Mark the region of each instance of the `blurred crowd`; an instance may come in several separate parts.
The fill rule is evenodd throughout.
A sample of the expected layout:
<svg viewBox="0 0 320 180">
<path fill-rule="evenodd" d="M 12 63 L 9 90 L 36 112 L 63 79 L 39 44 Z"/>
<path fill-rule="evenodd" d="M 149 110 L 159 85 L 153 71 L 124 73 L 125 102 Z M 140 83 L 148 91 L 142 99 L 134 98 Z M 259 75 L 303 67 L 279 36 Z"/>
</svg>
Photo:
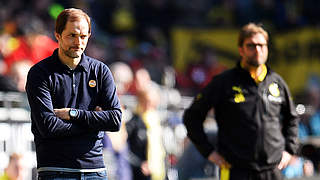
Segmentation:
<svg viewBox="0 0 320 180">
<path fill-rule="evenodd" d="M 225 68 L 216 63 L 214 51 L 209 48 L 201 48 L 201 58 L 188 66 L 187 72 L 176 73 L 172 67 L 170 30 L 174 27 L 184 27 L 188 28 L 201 27 L 211 28 L 228 27 L 238 27 L 250 21 L 261 22 L 266 26 L 279 31 L 305 26 L 319 26 L 319 15 L 320 2 L 316 0 L 307 0 L 303 1 L 293 0 L 191 0 L 137 0 L 133 1 L 127 0 L 113 0 L 103 1 L 81 0 L 77 1 L 71 0 L 66 1 L 60 0 L 28 0 L 24 1 L 18 0 L 7 1 L 1 0 L 0 5 L 0 73 L 10 76 L 19 80 L 15 66 L 26 67 L 50 55 L 53 49 L 58 48 L 53 35 L 54 21 L 57 15 L 63 8 L 72 7 L 83 8 L 93 19 L 93 35 L 89 43 L 86 53 L 109 64 L 118 61 L 127 62 L 134 71 L 141 67 L 146 68 L 154 82 L 180 88 L 182 93 L 193 95 L 200 88 L 210 80 L 212 76 L 220 72 Z M 24 62 L 16 66 L 16 62 L 24 60 Z M 18 90 L 24 90 L 20 86 Z M 171 75 L 175 77 L 167 77 Z"/>
<path fill-rule="evenodd" d="M 119 95 L 123 103 L 124 121 L 123 126 L 118 134 L 107 133 L 105 143 L 106 164 L 113 162 L 109 166 L 110 179 L 129 180 L 135 177 L 147 176 L 153 179 L 188 179 L 192 177 L 201 177 L 216 176 L 216 168 L 200 156 L 190 142 L 185 139 L 185 130 L 182 124 L 181 114 L 188 103 L 183 101 L 182 96 L 193 96 L 200 89 L 206 85 L 213 76 L 227 69 L 218 62 L 213 49 L 206 47 L 200 48 L 201 55 L 198 60 L 187 65 L 186 73 L 177 72 L 172 63 L 170 30 L 175 27 L 193 28 L 198 27 L 208 28 L 233 27 L 238 27 L 250 21 L 260 22 L 278 31 L 307 26 L 319 27 L 320 23 L 320 1 L 314 0 L 169 0 L 67 0 L 0 0 L 0 91 L 24 92 L 26 76 L 30 66 L 51 55 L 54 49 L 58 47 L 57 43 L 53 36 L 55 19 L 62 9 L 69 7 L 81 8 L 89 14 L 92 19 L 93 33 L 85 53 L 100 60 L 109 65 L 115 77 Z M 288 177 L 309 176 L 320 172 L 320 151 L 318 147 L 305 141 L 311 136 L 320 136 L 320 88 L 319 84 L 311 82 L 304 92 L 297 97 L 300 109 L 302 120 L 300 124 L 300 137 L 304 145 L 301 149 L 301 155 L 292 160 L 292 169 L 287 169 L 284 173 Z M 129 145 L 138 141 L 145 145 L 138 148 L 145 149 L 148 145 L 148 150 L 142 154 L 131 149 Z M 207 126 L 210 131 L 216 132 L 213 118 L 208 120 Z M 195 173 L 191 175 L 187 168 L 191 168 Z M 186 162 L 193 162 L 188 167 L 184 166 Z M 140 173 L 135 175 L 135 168 Z M 121 172 L 116 171 L 120 166 Z M 133 102 L 129 97 L 134 97 Z M 142 129 L 146 132 L 137 131 Z M 191 157 L 196 159 L 187 159 Z"/>
</svg>

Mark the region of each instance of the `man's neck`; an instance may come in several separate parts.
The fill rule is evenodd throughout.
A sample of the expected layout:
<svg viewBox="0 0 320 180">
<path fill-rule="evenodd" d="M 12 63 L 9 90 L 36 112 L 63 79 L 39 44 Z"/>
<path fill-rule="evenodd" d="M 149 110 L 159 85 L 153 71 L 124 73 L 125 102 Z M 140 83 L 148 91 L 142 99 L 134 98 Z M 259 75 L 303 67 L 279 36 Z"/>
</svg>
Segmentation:
<svg viewBox="0 0 320 180">
<path fill-rule="evenodd" d="M 257 82 L 261 82 L 264 78 L 267 72 L 267 69 L 265 64 L 261 64 L 261 65 L 257 67 L 248 65 L 248 64 L 243 63 L 243 61 L 241 61 L 241 67 L 248 71 L 253 79 Z"/>
</svg>

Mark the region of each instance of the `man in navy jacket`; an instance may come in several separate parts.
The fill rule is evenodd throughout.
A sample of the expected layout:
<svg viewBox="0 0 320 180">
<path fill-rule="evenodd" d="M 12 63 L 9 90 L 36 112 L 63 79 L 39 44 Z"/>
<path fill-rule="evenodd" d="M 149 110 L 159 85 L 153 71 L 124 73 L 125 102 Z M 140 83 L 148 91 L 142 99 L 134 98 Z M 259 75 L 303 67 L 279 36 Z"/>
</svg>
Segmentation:
<svg viewBox="0 0 320 180">
<path fill-rule="evenodd" d="M 52 179 L 64 177 L 69 177 L 75 179 L 80 179 L 88 177 L 92 177 L 96 179 L 107 179 L 102 153 L 102 139 L 105 131 L 118 131 L 121 124 L 121 113 L 119 100 L 117 96 L 116 89 L 112 75 L 108 67 L 100 61 L 87 56 L 83 53 L 86 47 L 89 38 L 91 34 L 91 25 L 89 16 L 80 9 L 70 8 L 61 12 L 56 21 L 55 34 L 59 44 L 59 48 L 54 51 L 52 55 L 33 66 L 29 72 L 26 86 L 26 90 L 31 110 L 32 130 L 35 139 L 39 179 Z"/>
</svg>

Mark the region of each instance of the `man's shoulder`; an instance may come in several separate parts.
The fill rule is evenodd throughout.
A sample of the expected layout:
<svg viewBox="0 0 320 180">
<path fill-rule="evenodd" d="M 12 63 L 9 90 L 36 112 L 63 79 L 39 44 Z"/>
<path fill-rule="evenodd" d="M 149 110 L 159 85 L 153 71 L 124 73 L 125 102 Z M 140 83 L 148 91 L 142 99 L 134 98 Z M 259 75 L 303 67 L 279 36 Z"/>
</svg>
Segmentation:
<svg viewBox="0 0 320 180">
<path fill-rule="evenodd" d="M 98 65 L 105 64 L 103 62 L 93 57 L 86 55 L 84 55 L 84 58 L 86 58 L 89 64 Z"/>
<path fill-rule="evenodd" d="M 239 75 L 236 69 L 234 68 L 226 70 L 225 71 L 213 77 L 207 86 L 207 89 L 220 89 L 231 84 L 235 81 L 236 78 L 235 77 L 239 76 Z"/>
<path fill-rule="evenodd" d="M 234 76 L 239 76 L 238 71 L 236 68 L 230 68 L 232 69 L 228 69 L 219 74 L 214 77 L 216 79 L 222 80 L 229 79 Z"/>
<path fill-rule="evenodd" d="M 268 72 L 267 77 L 269 78 L 268 82 L 271 83 L 275 83 L 284 88 L 285 89 L 289 89 L 287 84 L 286 82 L 281 75 L 276 72 L 272 70 L 269 70 L 269 74 Z"/>
<path fill-rule="evenodd" d="M 98 67 L 107 68 L 108 70 L 108 66 L 103 62 L 97 59 L 90 56 L 86 56 L 85 54 L 85 57 L 90 68 L 91 67 L 95 67 L 94 68 Z"/>
<path fill-rule="evenodd" d="M 30 72 L 37 71 L 37 72 L 40 71 L 48 71 L 53 67 L 53 63 L 52 65 L 53 61 L 51 60 L 52 58 L 52 56 L 50 56 L 46 58 L 33 65 L 30 70 Z"/>
<path fill-rule="evenodd" d="M 271 69 L 269 69 L 269 73 L 267 75 L 274 80 L 284 82 L 284 80 L 281 75 Z"/>
</svg>

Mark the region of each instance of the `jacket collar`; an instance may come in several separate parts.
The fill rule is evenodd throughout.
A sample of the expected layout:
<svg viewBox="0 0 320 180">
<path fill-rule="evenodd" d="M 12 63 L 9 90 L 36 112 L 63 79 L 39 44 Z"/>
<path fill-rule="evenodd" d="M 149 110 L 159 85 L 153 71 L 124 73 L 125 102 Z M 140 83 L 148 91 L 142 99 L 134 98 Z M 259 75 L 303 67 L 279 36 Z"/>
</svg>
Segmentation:
<svg viewBox="0 0 320 180">
<path fill-rule="evenodd" d="M 241 67 L 241 63 L 240 65 L 241 60 L 239 60 L 236 65 L 236 67 L 237 69 L 245 72 L 249 74 L 250 76 L 250 73 L 248 71 Z M 265 63 L 267 70 L 267 74 L 266 77 L 269 73 L 270 75 L 271 69 L 267 64 L 266 64 Z"/>
<path fill-rule="evenodd" d="M 76 68 L 76 69 L 78 68 L 82 68 L 84 71 L 88 72 L 89 70 L 89 57 L 84 54 L 86 53 L 83 53 L 81 58 L 80 62 Z M 59 48 L 55 49 L 52 56 L 55 61 L 60 65 L 58 66 L 63 66 L 63 68 L 65 68 L 69 69 L 66 65 L 62 63 L 62 62 L 59 58 L 58 53 L 58 49 Z"/>
</svg>

